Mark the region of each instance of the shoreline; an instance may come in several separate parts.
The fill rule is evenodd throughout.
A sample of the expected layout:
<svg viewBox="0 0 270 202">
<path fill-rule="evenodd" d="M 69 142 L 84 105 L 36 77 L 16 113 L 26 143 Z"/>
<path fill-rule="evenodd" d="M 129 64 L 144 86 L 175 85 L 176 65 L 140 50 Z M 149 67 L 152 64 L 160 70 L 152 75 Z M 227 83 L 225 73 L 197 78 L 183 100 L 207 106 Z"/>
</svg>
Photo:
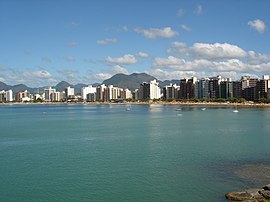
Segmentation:
<svg viewBox="0 0 270 202">
<path fill-rule="evenodd" d="M 270 103 L 229 103 L 209 102 L 176 102 L 156 101 L 150 101 L 148 102 L 44 102 L 40 103 L 30 102 L 18 102 L 4 103 L 0 103 L 0 105 L 77 105 L 127 105 L 166 105 L 185 106 L 199 106 L 226 107 L 261 107 L 270 108 Z"/>
</svg>

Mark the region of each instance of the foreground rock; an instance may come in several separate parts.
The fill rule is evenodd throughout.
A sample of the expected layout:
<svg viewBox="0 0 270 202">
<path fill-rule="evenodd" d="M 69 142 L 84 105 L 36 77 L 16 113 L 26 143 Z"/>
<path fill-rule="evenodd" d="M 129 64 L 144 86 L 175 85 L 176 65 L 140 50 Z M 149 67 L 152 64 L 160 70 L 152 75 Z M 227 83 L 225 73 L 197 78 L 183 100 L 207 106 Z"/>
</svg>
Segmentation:
<svg viewBox="0 0 270 202">
<path fill-rule="evenodd" d="M 230 192 L 225 195 L 226 198 L 231 201 L 235 201 L 252 202 L 265 202 L 265 201 L 270 199 L 270 185 L 266 185 L 261 189 L 250 189 L 237 192 Z"/>
</svg>

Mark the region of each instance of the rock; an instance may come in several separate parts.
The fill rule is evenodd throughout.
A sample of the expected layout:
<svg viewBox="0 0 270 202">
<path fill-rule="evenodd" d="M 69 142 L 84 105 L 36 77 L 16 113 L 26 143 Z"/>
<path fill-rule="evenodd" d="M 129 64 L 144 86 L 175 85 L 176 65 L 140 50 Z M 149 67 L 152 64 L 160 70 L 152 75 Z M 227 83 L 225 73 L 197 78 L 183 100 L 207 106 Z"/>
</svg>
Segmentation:
<svg viewBox="0 0 270 202">
<path fill-rule="evenodd" d="M 252 197 L 254 199 L 256 200 L 254 201 L 262 202 L 266 199 L 260 194 L 260 191 L 264 191 L 261 189 L 248 189 L 250 190 L 246 190 L 248 194 L 249 193 Z"/>
<path fill-rule="evenodd" d="M 265 190 L 270 190 L 270 184 L 266 185 L 262 188 Z"/>
<path fill-rule="evenodd" d="M 270 199 L 270 190 L 263 190 L 259 191 L 260 194 L 266 199 Z"/>
<path fill-rule="evenodd" d="M 248 189 L 250 190 L 245 190 L 237 192 L 230 192 L 225 195 L 228 200 L 233 201 L 237 201 L 254 202 L 263 202 L 265 198 L 260 194 L 260 191 L 264 191 L 265 190 L 257 189 Z"/>
<path fill-rule="evenodd" d="M 231 200 L 232 201 L 241 201 L 248 200 L 252 199 L 252 196 L 248 193 L 245 191 L 242 191 L 238 192 L 230 192 L 225 195 L 227 199 Z"/>
</svg>

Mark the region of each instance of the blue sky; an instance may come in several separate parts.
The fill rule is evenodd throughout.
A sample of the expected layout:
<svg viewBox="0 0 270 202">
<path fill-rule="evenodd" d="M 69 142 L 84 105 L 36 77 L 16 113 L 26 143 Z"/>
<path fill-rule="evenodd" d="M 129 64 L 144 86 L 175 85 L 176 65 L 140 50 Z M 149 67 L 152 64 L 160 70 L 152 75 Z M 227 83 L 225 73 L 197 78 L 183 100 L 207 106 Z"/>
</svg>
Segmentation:
<svg viewBox="0 0 270 202">
<path fill-rule="evenodd" d="M 226 78 L 240 79 L 241 75 L 249 75 L 260 77 L 264 74 L 270 74 L 270 0 L 218 0 L 193 1 L 169 0 L 105 0 L 92 1 L 82 0 L 0 0 L 0 80 L 11 85 L 22 83 L 32 86 L 54 85 L 63 80 L 67 81 L 73 84 L 80 83 L 89 84 L 102 81 L 117 73 L 130 74 L 136 72 L 146 72 L 161 80 L 170 79 L 177 79 L 194 76 L 199 78 L 220 75 Z"/>
</svg>

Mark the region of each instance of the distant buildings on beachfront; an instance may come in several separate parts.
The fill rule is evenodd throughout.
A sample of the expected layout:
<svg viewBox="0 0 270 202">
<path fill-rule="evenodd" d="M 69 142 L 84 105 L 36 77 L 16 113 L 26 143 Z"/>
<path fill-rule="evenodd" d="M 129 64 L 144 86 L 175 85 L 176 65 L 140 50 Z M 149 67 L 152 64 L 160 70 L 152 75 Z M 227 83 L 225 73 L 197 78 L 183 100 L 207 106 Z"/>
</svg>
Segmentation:
<svg viewBox="0 0 270 202">
<path fill-rule="evenodd" d="M 10 102 L 15 101 L 19 102 L 32 101 L 43 101 L 47 102 L 68 101 L 78 100 L 83 101 L 101 101 L 108 102 L 116 100 L 128 100 L 132 99 L 139 100 L 147 100 L 162 99 L 166 100 L 173 99 L 216 99 L 221 98 L 225 99 L 238 98 L 243 98 L 251 101 L 258 100 L 263 98 L 270 99 L 270 79 L 268 75 L 264 75 L 261 79 L 253 78 L 249 76 L 244 76 L 238 81 L 233 81 L 229 78 L 225 79 L 220 76 L 198 79 L 195 77 L 179 79 L 181 80 L 178 84 L 170 84 L 165 86 L 161 89 L 158 82 L 155 80 L 148 82 L 144 82 L 140 84 L 139 88 L 132 92 L 128 89 L 121 88 L 110 85 L 101 84 L 96 87 L 90 85 L 82 88 L 80 95 L 75 95 L 74 88 L 68 87 L 62 92 L 58 92 L 52 87 L 45 88 L 43 93 L 38 93 L 34 95 L 30 94 L 28 91 L 18 92 L 14 95 L 12 90 L 4 91 L 5 90 L 0 91 L 0 102 Z"/>
</svg>

